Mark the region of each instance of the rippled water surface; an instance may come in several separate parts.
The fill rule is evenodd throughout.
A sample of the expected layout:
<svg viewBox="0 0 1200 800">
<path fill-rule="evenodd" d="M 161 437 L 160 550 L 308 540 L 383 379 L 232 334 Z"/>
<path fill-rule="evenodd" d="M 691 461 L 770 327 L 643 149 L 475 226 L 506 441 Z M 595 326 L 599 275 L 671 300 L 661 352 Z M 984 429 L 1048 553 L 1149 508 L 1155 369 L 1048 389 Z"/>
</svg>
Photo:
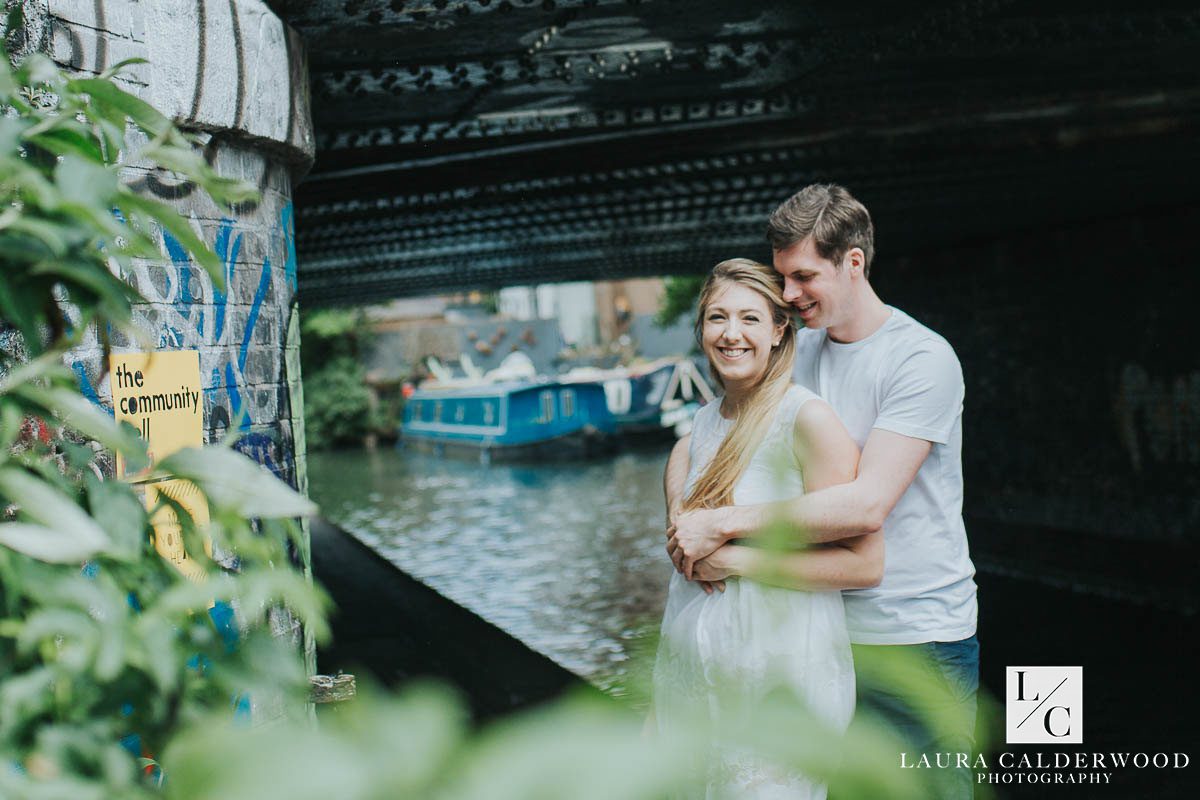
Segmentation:
<svg viewBox="0 0 1200 800">
<path fill-rule="evenodd" d="M 670 445 L 657 452 L 626 452 L 599 461 L 487 466 L 476 463 L 394 450 L 312 453 L 309 457 L 310 492 L 325 516 L 341 525 L 405 571 L 600 686 L 608 689 L 621 684 L 629 657 L 646 627 L 655 628 L 661 616 L 671 566 L 664 553 L 662 476 Z"/>
</svg>

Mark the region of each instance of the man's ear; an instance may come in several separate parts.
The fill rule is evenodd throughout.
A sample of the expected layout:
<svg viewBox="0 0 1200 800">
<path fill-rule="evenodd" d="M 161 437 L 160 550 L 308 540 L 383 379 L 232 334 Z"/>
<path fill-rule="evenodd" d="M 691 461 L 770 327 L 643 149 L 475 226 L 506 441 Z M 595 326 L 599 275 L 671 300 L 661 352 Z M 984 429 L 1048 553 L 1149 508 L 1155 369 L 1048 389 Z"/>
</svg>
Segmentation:
<svg viewBox="0 0 1200 800">
<path fill-rule="evenodd" d="M 859 274 L 863 272 L 865 265 L 865 254 L 861 248 L 853 247 L 846 252 L 843 262 L 843 266 L 848 269 Z"/>
</svg>

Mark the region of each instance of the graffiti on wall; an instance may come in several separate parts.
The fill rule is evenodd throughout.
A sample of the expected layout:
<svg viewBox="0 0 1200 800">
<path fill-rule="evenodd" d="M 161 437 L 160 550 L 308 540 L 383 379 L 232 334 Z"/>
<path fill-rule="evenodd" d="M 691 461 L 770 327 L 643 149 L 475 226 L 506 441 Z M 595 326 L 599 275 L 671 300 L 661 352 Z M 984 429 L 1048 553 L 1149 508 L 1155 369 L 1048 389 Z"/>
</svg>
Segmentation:
<svg viewBox="0 0 1200 800">
<path fill-rule="evenodd" d="M 136 307 L 158 350 L 197 349 L 201 355 L 207 441 L 222 441 L 233 428 L 238 434 L 233 446 L 271 469 L 277 475 L 295 486 L 295 459 L 290 421 L 293 412 L 283 365 L 286 339 L 296 286 L 292 205 L 288 202 L 279 211 L 264 232 L 262 220 L 222 218 L 210 243 L 221 262 L 225 286 L 221 289 L 173 236 L 163 231 L 163 246 L 168 258 L 162 263 L 135 265 L 127 276 L 146 300 Z M 104 407 L 107 391 L 95 384 L 87 365 L 94 353 L 86 353 L 71 363 L 86 397 Z M 246 245 L 249 239 L 263 240 L 253 248 Z M 274 266 L 281 258 L 283 267 Z"/>
</svg>

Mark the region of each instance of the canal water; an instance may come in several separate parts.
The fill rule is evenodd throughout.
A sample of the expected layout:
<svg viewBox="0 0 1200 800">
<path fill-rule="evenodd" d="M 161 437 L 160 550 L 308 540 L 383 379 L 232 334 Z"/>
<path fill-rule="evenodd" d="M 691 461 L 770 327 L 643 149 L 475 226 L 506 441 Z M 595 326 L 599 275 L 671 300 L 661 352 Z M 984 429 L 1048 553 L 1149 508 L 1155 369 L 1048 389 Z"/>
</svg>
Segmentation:
<svg viewBox="0 0 1200 800">
<path fill-rule="evenodd" d="M 485 466 L 478 463 L 390 450 L 309 454 L 310 493 L 326 515 L 404 571 L 608 692 L 632 696 L 633 706 L 642 706 L 647 651 L 658 629 L 671 568 L 666 557 L 661 477 L 669 449 L 652 452 L 628 452 L 589 462 Z M 1180 647 L 1200 636 L 1196 614 L 1165 608 L 1149 608 L 1114 597 L 1084 593 L 1047 581 L 1032 581 L 984 571 L 976 574 L 980 599 L 981 682 L 994 698 L 1004 698 L 1007 665 L 1082 665 L 1087 677 L 1087 740 L 1089 750 L 1142 752 L 1200 752 L 1200 693 L 1194 689 L 1194 670 L 1178 668 Z M 1115 772 L 1108 797 L 1196 798 L 1195 777 L 1166 770 Z M 1003 709 L 981 727 L 991 728 L 996 749 L 1004 747 Z M 1041 797 L 1038 787 L 1002 787 L 997 797 Z"/>
<path fill-rule="evenodd" d="M 671 568 L 665 552 L 662 474 L 670 444 L 657 451 L 620 453 L 601 460 L 536 464 L 491 464 L 426 455 L 403 450 L 316 452 L 309 454 L 310 493 L 324 515 L 356 536 L 401 569 L 603 689 L 624 694 L 631 656 L 646 648 L 647 634 L 658 630 Z"/>
</svg>

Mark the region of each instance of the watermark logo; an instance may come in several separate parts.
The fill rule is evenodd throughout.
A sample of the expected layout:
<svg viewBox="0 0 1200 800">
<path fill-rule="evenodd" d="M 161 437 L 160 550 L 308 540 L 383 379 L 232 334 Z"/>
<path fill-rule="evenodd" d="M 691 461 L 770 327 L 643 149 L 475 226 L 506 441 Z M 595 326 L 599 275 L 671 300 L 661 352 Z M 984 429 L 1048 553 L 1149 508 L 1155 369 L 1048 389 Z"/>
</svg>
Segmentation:
<svg viewBox="0 0 1200 800">
<path fill-rule="evenodd" d="M 1082 667 L 1018 667 L 1008 666 L 1007 670 L 1006 691 L 1006 742 L 1011 743 L 1083 743 Z"/>
</svg>

